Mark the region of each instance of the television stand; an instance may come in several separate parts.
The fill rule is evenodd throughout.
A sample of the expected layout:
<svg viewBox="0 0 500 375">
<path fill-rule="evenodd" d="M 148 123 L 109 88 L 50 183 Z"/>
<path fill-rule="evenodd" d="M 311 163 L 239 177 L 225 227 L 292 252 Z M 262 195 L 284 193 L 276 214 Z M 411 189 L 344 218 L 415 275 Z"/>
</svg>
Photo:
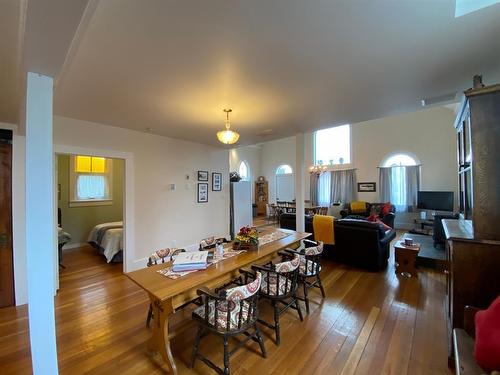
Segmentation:
<svg viewBox="0 0 500 375">
<path fill-rule="evenodd" d="M 433 230 L 434 226 L 434 219 L 425 219 L 416 218 L 414 221 L 415 226 L 411 232 L 416 233 L 414 234 L 432 235 Z"/>
</svg>

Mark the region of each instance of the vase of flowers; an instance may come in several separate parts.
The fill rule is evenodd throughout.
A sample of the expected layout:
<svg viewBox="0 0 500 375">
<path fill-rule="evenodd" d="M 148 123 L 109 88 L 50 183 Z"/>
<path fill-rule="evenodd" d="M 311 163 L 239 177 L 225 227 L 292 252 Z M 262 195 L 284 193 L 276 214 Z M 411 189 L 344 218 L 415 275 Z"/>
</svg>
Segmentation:
<svg viewBox="0 0 500 375">
<path fill-rule="evenodd" d="M 256 227 L 244 226 L 239 231 L 234 240 L 233 245 L 233 249 L 238 250 L 258 250 L 258 233 Z"/>
</svg>

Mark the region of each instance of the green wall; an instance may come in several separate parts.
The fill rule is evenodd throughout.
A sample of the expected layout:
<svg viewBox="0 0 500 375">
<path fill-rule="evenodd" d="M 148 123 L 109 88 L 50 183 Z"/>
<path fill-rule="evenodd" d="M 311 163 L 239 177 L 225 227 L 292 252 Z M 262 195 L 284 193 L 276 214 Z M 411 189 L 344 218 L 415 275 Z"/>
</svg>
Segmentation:
<svg viewBox="0 0 500 375">
<path fill-rule="evenodd" d="M 119 221 L 123 219 L 123 195 L 124 173 L 124 160 L 120 159 L 113 159 L 113 204 L 104 206 L 69 207 L 69 183 L 70 155 L 62 154 L 58 154 L 58 184 L 60 184 L 60 194 L 58 198 L 58 205 L 61 210 L 62 218 L 62 226 L 64 230 L 69 233 L 72 237 L 70 244 L 83 243 L 87 241 L 88 235 L 94 226 L 101 223 L 108 222 Z"/>
</svg>

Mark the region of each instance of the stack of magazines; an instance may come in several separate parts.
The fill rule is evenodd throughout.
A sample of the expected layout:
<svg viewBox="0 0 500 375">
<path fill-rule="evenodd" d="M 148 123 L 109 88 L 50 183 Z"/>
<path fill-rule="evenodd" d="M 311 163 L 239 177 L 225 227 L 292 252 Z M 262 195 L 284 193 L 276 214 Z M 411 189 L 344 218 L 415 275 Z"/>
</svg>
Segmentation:
<svg viewBox="0 0 500 375">
<path fill-rule="evenodd" d="M 178 254 L 174 260 L 172 270 L 175 272 L 180 272 L 200 270 L 205 270 L 208 265 L 208 251 L 194 251 L 192 252 L 183 252 Z"/>
</svg>

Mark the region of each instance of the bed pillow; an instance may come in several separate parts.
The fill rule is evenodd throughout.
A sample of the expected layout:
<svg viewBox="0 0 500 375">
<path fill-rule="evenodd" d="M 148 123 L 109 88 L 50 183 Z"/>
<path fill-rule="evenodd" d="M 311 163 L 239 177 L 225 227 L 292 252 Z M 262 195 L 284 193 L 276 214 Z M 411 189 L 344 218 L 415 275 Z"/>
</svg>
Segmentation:
<svg viewBox="0 0 500 375">
<path fill-rule="evenodd" d="M 475 316 L 475 331 L 476 333 L 474 355 L 478 364 L 485 369 L 492 370 L 500 370 L 500 296 L 498 296 L 490 306 L 488 309 L 477 312 Z"/>
</svg>

